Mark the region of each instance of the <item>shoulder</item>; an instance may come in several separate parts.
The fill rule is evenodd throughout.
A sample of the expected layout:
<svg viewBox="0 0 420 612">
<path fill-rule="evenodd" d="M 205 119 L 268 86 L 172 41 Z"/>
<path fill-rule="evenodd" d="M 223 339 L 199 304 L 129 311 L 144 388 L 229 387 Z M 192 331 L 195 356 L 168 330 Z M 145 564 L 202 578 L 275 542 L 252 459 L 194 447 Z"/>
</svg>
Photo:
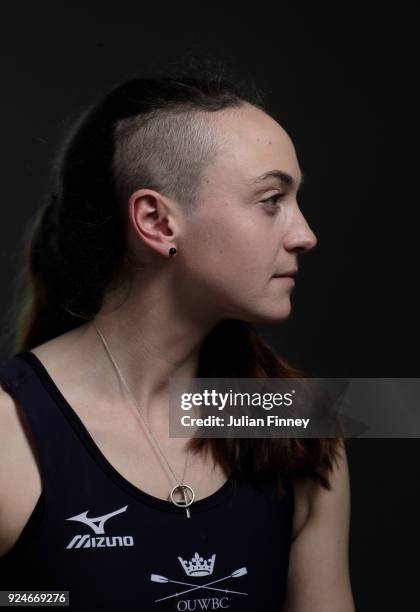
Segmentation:
<svg viewBox="0 0 420 612">
<path fill-rule="evenodd" d="M 329 474 L 330 490 L 326 489 L 319 484 L 308 480 L 295 485 L 296 505 L 298 514 L 304 512 L 304 518 L 295 531 L 291 549 L 288 588 L 288 611 L 306 609 L 327 611 L 332 610 L 354 611 L 348 567 L 348 544 L 350 521 L 350 481 L 346 449 L 344 443 L 340 440 L 337 455 Z M 327 593 L 329 601 L 325 600 Z"/>
<path fill-rule="evenodd" d="M 12 397 L 0 384 L 0 523 L 0 557 L 8 551 L 16 541 L 33 509 L 41 491 L 41 479 L 34 453 L 33 442 L 27 425 L 18 405 Z"/>
<path fill-rule="evenodd" d="M 330 485 L 330 490 L 326 489 L 316 482 L 307 480 L 299 486 L 305 491 L 308 508 L 308 519 L 312 520 L 316 517 L 326 520 L 329 513 L 344 510 L 349 506 L 350 498 L 350 481 L 346 448 L 343 441 L 339 439 L 337 450 L 337 454 L 334 460 L 332 469 L 328 474 L 328 478 Z"/>
<path fill-rule="evenodd" d="M 16 457 L 14 453 L 18 446 L 22 446 L 22 444 L 26 444 L 28 431 L 24 415 L 19 408 L 19 404 L 0 381 L 0 464 L 2 469 L 0 471 L 0 480 L 7 472 L 6 466 L 12 463 Z"/>
<path fill-rule="evenodd" d="M 9 469 L 15 459 L 15 449 L 22 431 L 21 423 L 15 401 L 0 382 L 0 463 L 1 467 L 0 474 L 0 491 L 8 491 L 7 482 L 10 474 Z M 3 504 L 2 496 L 0 494 L 0 511 Z"/>
<path fill-rule="evenodd" d="M 333 469 L 328 473 L 328 477 L 330 485 L 330 490 L 327 490 L 318 483 L 308 478 L 304 478 L 293 483 L 295 501 L 294 524 L 292 539 L 293 541 L 307 525 L 315 520 L 328 522 L 330 514 L 340 512 L 348 513 L 350 505 L 350 481 L 346 449 L 342 440 L 338 441 L 337 455 L 333 464 Z"/>
<path fill-rule="evenodd" d="M 19 423 L 20 423 L 17 409 L 16 402 L 0 381 L 0 460 L 2 460 L 7 452 L 8 441 L 12 440 L 16 435 L 19 428 Z M 5 464 L 1 461 L 1 466 Z"/>
</svg>

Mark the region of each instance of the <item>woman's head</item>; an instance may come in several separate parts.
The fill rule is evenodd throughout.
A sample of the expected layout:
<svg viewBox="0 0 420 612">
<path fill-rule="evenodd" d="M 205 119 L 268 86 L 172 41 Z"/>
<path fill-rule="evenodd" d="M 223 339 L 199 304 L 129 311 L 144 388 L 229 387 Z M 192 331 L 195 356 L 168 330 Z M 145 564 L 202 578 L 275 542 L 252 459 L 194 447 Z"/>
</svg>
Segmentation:
<svg viewBox="0 0 420 612">
<path fill-rule="evenodd" d="M 108 290 L 131 287 L 134 280 L 141 284 L 142 275 L 151 275 L 175 287 L 184 309 L 195 308 L 206 320 L 215 321 L 231 318 L 257 322 L 270 322 L 284 318 L 289 313 L 292 284 L 288 279 L 271 278 L 297 267 L 297 254 L 313 247 L 317 241 L 299 210 L 296 200 L 297 185 L 289 185 L 275 177 L 258 180 L 259 175 L 275 169 L 282 170 L 299 183 L 301 172 L 293 145 L 285 130 L 262 108 L 261 94 L 252 84 L 236 83 L 214 75 L 201 77 L 134 79 L 120 84 L 81 114 L 68 134 L 54 163 L 52 206 L 46 207 L 37 218 L 29 250 L 30 268 L 33 284 L 32 324 L 27 316 L 26 325 L 32 328 L 31 341 L 40 342 L 78 325 L 98 312 Z M 170 246 L 177 246 L 177 256 L 170 260 Z"/>
<path fill-rule="evenodd" d="M 131 194 L 130 203 L 132 209 L 131 228 L 141 240 L 161 255 L 165 255 L 172 243 L 178 248 L 178 254 L 169 267 L 176 280 L 176 286 L 196 304 L 200 311 L 219 319 L 231 318 L 262 323 L 279 321 L 290 313 L 290 296 L 293 284 L 288 278 L 273 278 L 273 275 L 285 274 L 298 267 L 298 255 L 314 247 L 317 241 L 296 203 L 297 193 L 302 177 L 292 142 L 282 127 L 265 112 L 250 104 L 245 103 L 240 106 L 209 114 L 203 118 L 217 148 L 201 171 L 192 214 L 186 215 L 183 206 L 148 190 L 141 189 Z M 280 178 L 282 172 L 291 177 L 290 183 Z"/>
<path fill-rule="evenodd" d="M 316 245 L 316 239 L 299 210 L 296 199 L 301 173 L 293 144 L 284 129 L 258 105 L 230 92 L 230 98 L 222 105 L 213 103 L 202 109 L 204 100 L 181 103 L 119 121 L 116 127 L 113 170 L 118 189 L 118 201 L 127 220 L 128 251 L 144 274 L 168 278 L 169 287 L 176 289 L 184 311 L 193 311 L 210 322 L 231 318 L 263 323 L 281 320 L 290 312 L 290 295 L 293 285 L 290 279 L 273 278 L 273 274 L 283 274 L 298 267 L 297 256 Z M 166 261 L 170 247 L 175 245 L 178 252 L 176 260 L 168 265 Z M 204 82 L 195 81 L 195 96 L 205 89 Z M 279 178 L 281 172 L 291 177 L 290 185 Z M 218 95 L 226 96 L 229 89 L 221 88 Z M 259 177 L 271 172 L 264 181 Z M 141 273 L 138 284 L 141 289 Z"/>
</svg>

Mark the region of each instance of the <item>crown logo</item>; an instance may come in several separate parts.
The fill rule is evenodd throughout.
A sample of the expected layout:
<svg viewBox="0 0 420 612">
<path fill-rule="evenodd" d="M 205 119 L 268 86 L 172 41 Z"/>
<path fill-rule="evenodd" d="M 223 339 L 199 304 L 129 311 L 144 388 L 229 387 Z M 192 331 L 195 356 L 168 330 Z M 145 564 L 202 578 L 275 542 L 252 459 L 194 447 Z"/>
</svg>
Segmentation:
<svg viewBox="0 0 420 612">
<path fill-rule="evenodd" d="M 213 554 L 209 559 L 205 559 L 196 552 L 190 561 L 183 560 L 182 557 L 177 557 L 185 571 L 188 576 L 200 576 L 211 575 L 213 571 L 215 560 L 216 554 Z"/>
</svg>

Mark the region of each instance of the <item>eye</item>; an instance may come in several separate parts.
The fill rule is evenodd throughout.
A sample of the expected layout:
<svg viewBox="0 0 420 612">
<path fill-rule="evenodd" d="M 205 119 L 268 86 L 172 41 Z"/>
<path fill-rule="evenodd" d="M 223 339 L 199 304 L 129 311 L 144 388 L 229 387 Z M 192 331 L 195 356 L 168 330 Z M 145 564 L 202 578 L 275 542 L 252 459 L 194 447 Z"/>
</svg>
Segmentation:
<svg viewBox="0 0 420 612">
<path fill-rule="evenodd" d="M 277 202 L 281 199 L 287 194 L 283 193 L 278 193 L 263 200 L 261 202 L 268 203 L 273 207 L 277 207 Z"/>
</svg>

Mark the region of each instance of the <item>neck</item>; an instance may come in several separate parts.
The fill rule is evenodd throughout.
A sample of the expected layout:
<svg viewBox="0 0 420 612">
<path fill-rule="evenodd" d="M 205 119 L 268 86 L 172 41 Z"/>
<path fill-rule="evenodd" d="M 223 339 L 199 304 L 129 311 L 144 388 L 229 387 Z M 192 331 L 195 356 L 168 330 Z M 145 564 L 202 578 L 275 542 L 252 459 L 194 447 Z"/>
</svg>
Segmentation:
<svg viewBox="0 0 420 612">
<path fill-rule="evenodd" d="M 167 410 L 169 378 L 196 378 L 201 347 L 205 338 L 214 326 L 219 322 L 215 317 L 205 316 L 203 308 L 192 309 L 180 300 L 176 301 L 165 292 L 160 281 L 159 287 L 151 281 L 134 284 L 129 297 L 122 300 L 119 294 L 107 294 L 100 311 L 95 317 L 95 324 L 103 335 L 111 353 L 136 401 L 148 416 L 160 408 Z M 92 322 L 81 327 L 81 339 L 83 354 L 94 366 L 93 371 L 109 397 L 114 397 L 117 402 L 121 402 L 121 388 L 118 375 Z"/>
</svg>

